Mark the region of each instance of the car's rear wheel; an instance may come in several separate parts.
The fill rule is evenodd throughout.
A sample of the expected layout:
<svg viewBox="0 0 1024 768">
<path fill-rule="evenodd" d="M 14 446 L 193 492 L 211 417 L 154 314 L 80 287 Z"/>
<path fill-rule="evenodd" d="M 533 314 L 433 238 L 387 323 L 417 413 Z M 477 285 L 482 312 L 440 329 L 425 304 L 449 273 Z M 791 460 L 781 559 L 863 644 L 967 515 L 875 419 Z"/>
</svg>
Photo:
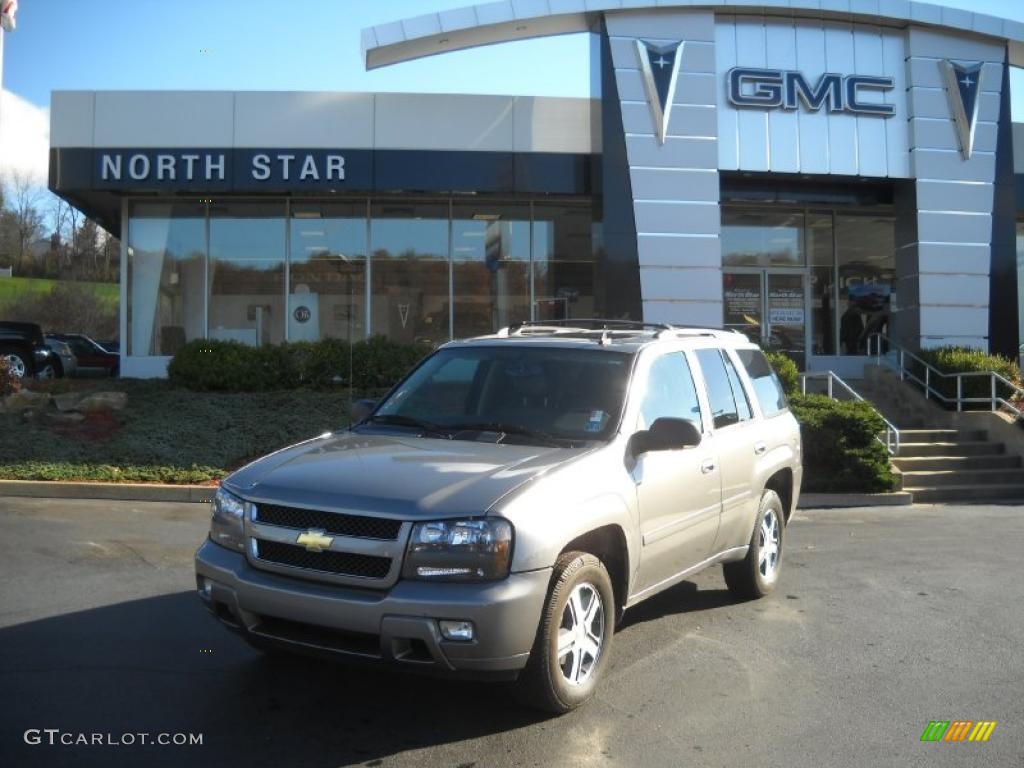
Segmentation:
<svg viewBox="0 0 1024 768">
<path fill-rule="evenodd" d="M 751 538 L 747 555 L 743 561 L 723 564 L 723 570 L 727 586 L 735 595 L 746 598 L 759 598 L 771 593 L 777 584 L 782 564 L 785 534 L 785 514 L 781 499 L 775 491 L 767 490 L 762 495 L 757 520 Z"/>
<path fill-rule="evenodd" d="M 45 362 L 37 371 L 35 377 L 38 380 L 50 380 L 58 377 L 57 369 L 55 364 L 51 362 Z"/>
<path fill-rule="evenodd" d="M 588 553 L 572 552 L 562 555 L 556 563 L 536 639 L 527 665 L 516 684 L 515 694 L 522 703 L 555 714 L 562 714 L 578 707 L 593 695 L 603 671 L 607 666 L 616 612 L 612 585 L 606 569 L 598 558 Z"/>
<path fill-rule="evenodd" d="M 6 347 L 8 348 L 0 348 L 0 357 L 7 361 L 11 375 L 17 378 L 22 378 L 32 375 L 32 368 L 27 359 L 21 351 L 15 348 Z"/>
</svg>

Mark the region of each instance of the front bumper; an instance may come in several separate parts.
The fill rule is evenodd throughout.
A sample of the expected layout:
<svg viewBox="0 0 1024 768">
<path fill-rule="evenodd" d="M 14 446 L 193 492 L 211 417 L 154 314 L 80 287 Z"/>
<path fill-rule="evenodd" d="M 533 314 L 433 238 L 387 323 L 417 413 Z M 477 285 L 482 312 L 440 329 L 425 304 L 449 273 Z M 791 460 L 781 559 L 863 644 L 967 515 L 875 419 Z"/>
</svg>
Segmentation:
<svg viewBox="0 0 1024 768">
<path fill-rule="evenodd" d="M 388 661 L 423 671 L 513 678 L 525 665 L 533 645 L 552 569 L 511 574 L 506 580 L 481 584 L 433 583 L 400 580 L 388 590 L 359 589 L 296 579 L 253 568 L 242 554 L 207 541 L 196 551 L 196 570 L 199 593 L 209 610 L 230 629 L 296 650 L 362 660 Z M 473 621 L 476 635 L 472 641 L 448 641 L 441 636 L 438 621 L 444 619 Z M 208 595 L 202 588 L 205 578 L 209 583 Z"/>
</svg>

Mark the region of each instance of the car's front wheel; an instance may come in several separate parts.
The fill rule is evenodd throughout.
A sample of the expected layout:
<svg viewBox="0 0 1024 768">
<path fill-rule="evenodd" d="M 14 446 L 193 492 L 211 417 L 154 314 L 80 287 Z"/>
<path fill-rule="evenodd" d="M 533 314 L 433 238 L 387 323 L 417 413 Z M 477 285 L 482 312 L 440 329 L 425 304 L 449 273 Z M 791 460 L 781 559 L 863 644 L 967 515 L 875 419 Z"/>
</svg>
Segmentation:
<svg viewBox="0 0 1024 768">
<path fill-rule="evenodd" d="M 517 682 L 516 697 L 525 704 L 555 714 L 562 714 L 578 707 L 593 695 L 602 673 L 607 666 L 616 612 L 612 584 L 603 563 L 594 555 L 580 552 L 570 552 L 562 555 L 556 563 L 536 639 L 527 665 Z"/>
<path fill-rule="evenodd" d="M 723 564 L 723 570 L 726 583 L 731 592 L 743 598 L 760 598 L 772 592 L 777 584 L 782 563 L 785 534 L 785 514 L 781 499 L 775 491 L 767 490 L 762 495 L 758 515 L 745 560 Z"/>
</svg>

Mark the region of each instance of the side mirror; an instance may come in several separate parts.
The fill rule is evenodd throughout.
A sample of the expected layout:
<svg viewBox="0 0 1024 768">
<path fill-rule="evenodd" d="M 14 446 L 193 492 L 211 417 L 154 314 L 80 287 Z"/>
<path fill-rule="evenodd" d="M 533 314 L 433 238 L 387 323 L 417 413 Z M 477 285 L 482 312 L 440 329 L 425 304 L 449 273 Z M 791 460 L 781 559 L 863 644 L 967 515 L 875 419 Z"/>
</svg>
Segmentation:
<svg viewBox="0 0 1024 768">
<path fill-rule="evenodd" d="M 354 425 L 362 421 L 370 415 L 380 401 L 372 399 L 361 399 L 353 402 L 350 408 L 350 423 Z"/>
<path fill-rule="evenodd" d="M 696 426 L 688 420 L 676 418 L 663 417 L 655 420 L 648 430 L 638 432 L 633 435 L 630 442 L 631 450 L 634 456 L 651 451 L 677 450 L 696 446 L 700 444 L 702 437 Z"/>
</svg>

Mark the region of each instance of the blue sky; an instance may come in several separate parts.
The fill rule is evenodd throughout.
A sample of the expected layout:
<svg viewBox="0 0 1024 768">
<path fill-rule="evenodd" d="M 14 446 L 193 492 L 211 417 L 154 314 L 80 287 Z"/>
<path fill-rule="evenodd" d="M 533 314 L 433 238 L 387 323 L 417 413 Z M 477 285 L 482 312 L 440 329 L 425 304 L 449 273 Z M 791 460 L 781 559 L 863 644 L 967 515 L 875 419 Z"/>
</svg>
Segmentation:
<svg viewBox="0 0 1024 768">
<path fill-rule="evenodd" d="M 360 30 L 364 27 L 438 10 L 470 4 L 467 0 L 94 0 L 21 0 L 16 33 L 6 35 L 3 80 L 5 94 L 0 125 L 0 167 L 15 160 L 37 156 L 44 144 L 50 91 L 61 89 L 211 89 L 240 90 L 429 91 L 574 96 L 589 93 L 589 48 L 583 35 L 526 41 L 444 55 L 366 73 L 360 55 Z M 1024 21 L 1024 0 L 947 0 L 947 4 Z M 1024 81 L 1018 80 L 1015 114 L 1024 119 Z"/>
</svg>

